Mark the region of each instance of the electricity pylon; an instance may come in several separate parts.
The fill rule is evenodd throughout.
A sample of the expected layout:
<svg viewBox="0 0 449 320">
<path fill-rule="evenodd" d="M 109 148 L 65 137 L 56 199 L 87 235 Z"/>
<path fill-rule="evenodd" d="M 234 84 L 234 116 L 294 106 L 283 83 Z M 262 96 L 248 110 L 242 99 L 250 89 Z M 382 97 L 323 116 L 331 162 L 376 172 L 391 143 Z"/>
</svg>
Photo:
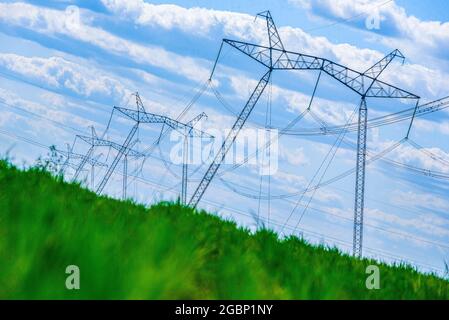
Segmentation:
<svg viewBox="0 0 449 320">
<path fill-rule="evenodd" d="M 191 128 L 180 133 L 183 135 L 183 154 L 182 177 L 181 200 L 182 204 L 187 204 L 187 197 L 188 175 L 188 164 L 190 160 L 190 155 L 189 140 L 193 137 L 191 133 Z M 192 128 L 204 118 L 207 118 L 207 115 L 203 112 L 197 116 L 188 122 L 187 121 L 187 125 L 191 126 Z"/>
<path fill-rule="evenodd" d="M 353 236 L 353 252 L 354 256 L 361 257 L 363 244 L 363 230 L 365 181 L 366 159 L 367 127 L 368 111 L 366 99 L 368 93 L 382 73 L 395 58 L 400 58 L 404 63 L 405 58 L 399 50 L 394 50 L 363 73 L 363 75 L 367 75 L 372 79 L 367 84 L 365 92 L 360 94 L 361 100 L 358 112 L 357 148 L 356 157 L 356 169 L 355 192 Z M 409 97 L 412 98 L 417 99 L 416 108 L 419 104 L 419 96 Z M 390 97 L 383 97 L 386 98 L 398 98 L 395 96 Z"/>
<path fill-rule="evenodd" d="M 97 188 L 97 193 L 100 194 L 103 190 L 114 170 L 124 154 L 124 152 L 129 146 L 141 123 L 153 123 L 165 125 L 182 133 L 188 132 L 191 137 L 210 138 L 214 137 L 202 131 L 196 129 L 192 126 L 170 118 L 166 116 L 159 115 L 147 112 L 138 93 L 135 94 L 136 100 L 137 110 L 135 110 L 119 107 L 114 107 L 113 112 L 117 111 L 134 121 L 135 121 L 135 124 L 129 132 L 127 137 L 121 146 L 117 155 Z"/>
<path fill-rule="evenodd" d="M 354 92 L 362 97 L 359 110 L 356 189 L 355 194 L 354 255 L 361 256 L 365 176 L 367 112 L 366 98 L 386 98 L 415 99 L 419 100 L 419 96 L 377 79 L 395 57 L 404 58 L 398 49 L 392 52 L 369 69 L 364 72 L 359 72 L 328 59 L 285 50 L 285 49 L 269 10 L 256 15 L 265 18 L 268 36 L 268 46 L 254 44 L 223 38 L 218 55 L 212 70 L 211 78 L 213 74 L 224 43 L 229 45 L 266 67 L 268 70 L 260 80 L 237 119 L 231 131 L 223 143 L 221 151 L 212 162 L 189 202 L 189 206 L 196 207 L 219 168 L 227 153 L 250 114 L 264 90 L 270 78 L 272 71 L 277 70 L 313 70 L 322 72 L 333 78 Z M 419 102 L 416 103 L 415 112 Z"/>
<path fill-rule="evenodd" d="M 102 154 L 97 155 L 97 156 L 92 158 L 88 158 L 84 155 L 75 153 L 73 152 L 73 148 L 67 143 L 67 151 L 57 150 L 57 152 L 61 154 L 66 157 L 66 158 L 61 168 L 60 172 L 65 173 L 67 167 L 70 167 L 75 170 L 75 173 L 79 168 L 79 164 L 75 165 L 74 163 L 70 163 L 70 159 L 74 159 L 83 161 L 91 165 L 91 180 L 90 182 L 91 188 L 94 188 L 95 171 L 95 167 L 107 167 L 107 164 L 98 161 Z M 81 169 L 81 172 L 86 171 L 83 169 Z"/>
<path fill-rule="evenodd" d="M 139 158 L 144 158 L 145 156 L 144 154 L 138 151 L 132 149 L 133 145 L 138 141 L 135 141 L 128 146 L 127 148 L 123 149 L 121 145 L 117 143 L 98 137 L 95 131 L 94 127 L 91 127 L 92 136 L 77 135 L 76 138 L 81 140 L 89 144 L 91 149 L 98 147 L 109 147 L 114 149 L 119 152 L 123 152 L 124 159 L 123 160 L 123 181 L 122 198 L 126 200 L 127 194 L 127 175 L 128 157 Z M 83 168 L 84 163 L 81 163 L 79 168 Z"/>
</svg>

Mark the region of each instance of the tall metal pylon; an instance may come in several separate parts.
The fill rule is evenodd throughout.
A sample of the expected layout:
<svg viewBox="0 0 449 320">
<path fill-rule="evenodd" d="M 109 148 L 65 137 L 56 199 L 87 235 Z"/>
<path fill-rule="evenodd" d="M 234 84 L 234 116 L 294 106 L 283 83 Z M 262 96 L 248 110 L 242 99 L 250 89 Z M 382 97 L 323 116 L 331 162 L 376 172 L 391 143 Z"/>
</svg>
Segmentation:
<svg viewBox="0 0 449 320">
<path fill-rule="evenodd" d="M 73 182 L 77 180 L 84 167 L 88 161 L 92 156 L 94 151 L 94 147 L 95 146 L 91 145 L 86 154 L 81 160 L 81 161 L 72 179 Z M 96 133 L 94 128 L 92 126 L 91 131 L 91 133 L 92 137 L 96 136 Z M 74 145 L 76 142 L 76 137 L 75 140 Z"/>
<path fill-rule="evenodd" d="M 67 168 L 67 167 L 71 167 L 76 173 L 79 169 L 79 164 L 77 165 L 70 163 L 71 159 L 81 160 L 81 162 L 87 163 L 91 165 L 91 180 L 90 184 L 92 189 L 94 187 L 95 171 L 95 167 L 107 167 L 107 164 L 103 163 L 97 160 L 103 155 L 101 154 L 91 158 L 87 158 L 85 155 L 79 154 L 73 152 L 73 147 L 67 144 L 67 151 L 57 150 L 56 151 L 61 154 L 65 156 L 66 158 L 61 168 L 60 172 L 64 174 Z M 81 172 L 85 171 L 81 168 Z"/>
<path fill-rule="evenodd" d="M 375 64 L 363 73 L 363 75 L 367 75 L 373 79 L 366 84 L 368 85 L 364 94 L 361 94 L 361 100 L 358 112 L 357 148 L 356 155 L 356 171 L 355 188 L 354 207 L 353 240 L 353 255 L 357 257 L 361 257 L 363 248 L 363 232 L 364 210 L 366 166 L 367 131 L 368 109 L 366 99 L 366 95 L 373 86 L 379 77 L 395 58 L 399 58 L 404 62 L 405 58 L 400 51 L 396 49 Z M 414 96 L 417 101 L 416 107 L 419 103 L 419 96 Z M 387 98 L 396 98 L 395 96 Z"/>
<path fill-rule="evenodd" d="M 364 203 L 365 181 L 366 159 L 367 126 L 367 118 L 368 112 L 365 98 L 362 98 L 358 113 L 358 124 L 356 166 L 355 195 L 353 234 L 353 255 L 360 257 L 362 253 L 363 233 Z"/>
<path fill-rule="evenodd" d="M 181 200 L 182 204 L 187 204 L 187 200 L 188 178 L 188 165 L 190 161 L 190 155 L 189 140 L 192 138 L 191 131 L 190 129 L 183 133 L 183 154 L 182 177 Z M 197 116 L 188 122 L 187 121 L 187 125 L 191 126 L 192 128 L 204 118 L 207 118 L 207 115 L 203 112 Z"/>
<path fill-rule="evenodd" d="M 210 77 L 212 78 L 224 44 L 228 44 L 267 68 L 268 70 L 260 80 L 235 122 L 231 130 L 222 145 L 220 151 L 210 165 L 189 202 L 190 207 L 196 207 L 201 199 L 224 159 L 227 153 L 258 101 L 270 79 L 272 71 L 277 70 L 314 70 L 322 72 L 335 79 L 342 84 L 365 99 L 369 97 L 384 98 L 419 99 L 416 95 L 377 79 L 379 74 L 386 68 L 395 57 L 403 57 L 399 50 L 394 51 L 365 72 L 359 72 L 327 59 L 285 50 L 285 49 L 269 10 L 256 15 L 266 19 L 269 47 L 230 39 L 223 39 Z"/>
<path fill-rule="evenodd" d="M 122 146 L 117 143 L 98 137 L 96 133 L 94 128 L 92 127 L 92 136 L 77 135 L 76 138 L 81 140 L 87 143 L 91 148 L 104 147 L 109 147 L 114 149 L 119 152 L 122 151 L 124 156 L 123 165 L 123 181 L 122 198 L 126 200 L 127 194 L 127 177 L 128 157 L 132 157 L 137 159 L 140 158 L 144 158 L 146 155 L 138 151 L 132 149 L 133 145 L 137 142 L 137 140 L 130 144 L 127 148 L 123 149 Z M 83 167 L 80 165 L 81 169 Z"/>
<path fill-rule="evenodd" d="M 188 132 L 191 137 L 212 138 L 214 137 L 202 131 L 196 129 L 192 126 L 170 118 L 166 116 L 159 115 L 147 112 L 138 93 L 135 93 L 137 110 L 135 110 L 119 107 L 113 107 L 113 113 L 116 111 L 124 115 L 135 122 L 135 124 L 129 132 L 127 137 L 121 146 L 116 156 L 98 187 L 96 191 L 99 195 L 102 192 L 112 174 L 129 146 L 141 123 L 147 123 L 167 125 L 169 127 L 181 133 Z"/>
<path fill-rule="evenodd" d="M 228 152 L 251 113 L 270 80 L 273 67 L 272 49 L 275 48 L 284 52 L 284 47 L 273 20 L 269 11 L 264 11 L 256 15 L 266 19 L 267 29 L 269 44 L 269 60 L 268 71 L 262 76 L 243 109 L 238 116 L 232 128 L 225 139 L 219 151 L 210 165 L 203 178 L 196 189 L 189 202 L 189 206 L 196 207 L 225 158 Z M 211 80 L 221 53 L 223 42 L 222 43 L 209 80 Z"/>
<path fill-rule="evenodd" d="M 125 200 L 127 199 L 127 190 L 128 184 L 127 180 L 128 176 L 128 157 L 134 155 L 130 154 L 130 151 L 135 152 L 137 152 L 138 151 L 133 151 L 132 148 L 138 141 L 139 140 L 135 140 L 129 147 L 127 152 L 125 152 L 123 162 L 123 178 L 122 195 L 122 199 Z M 139 158 L 141 157 L 145 158 L 145 155 L 142 153 L 137 154 L 139 155 L 135 155 L 133 156 Z"/>
<path fill-rule="evenodd" d="M 66 170 L 70 167 L 76 171 L 78 169 L 79 165 L 78 165 L 69 161 L 72 159 L 79 160 L 84 158 L 86 156 L 84 155 L 78 154 L 73 152 L 71 147 L 68 143 L 67 145 L 67 151 L 57 150 L 55 151 L 58 153 L 64 156 L 65 158 L 63 165 L 61 167 L 60 172 L 61 174 L 65 174 Z M 87 159 L 87 164 L 88 162 L 91 166 L 91 171 L 93 171 L 95 167 L 99 166 L 100 167 L 107 167 L 107 164 L 98 161 L 98 160 L 101 156 L 101 154 L 91 159 Z M 91 178 L 91 186 L 93 186 L 92 181 L 92 175 Z M 86 171 L 88 170 L 84 170 L 82 171 Z"/>
</svg>

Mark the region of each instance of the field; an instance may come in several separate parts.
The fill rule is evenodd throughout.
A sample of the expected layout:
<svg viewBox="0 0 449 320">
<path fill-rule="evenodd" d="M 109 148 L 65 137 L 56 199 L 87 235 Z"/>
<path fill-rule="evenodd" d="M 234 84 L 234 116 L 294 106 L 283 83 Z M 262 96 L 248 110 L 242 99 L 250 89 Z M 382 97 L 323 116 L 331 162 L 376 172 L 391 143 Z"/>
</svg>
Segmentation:
<svg viewBox="0 0 449 320">
<path fill-rule="evenodd" d="M 313 246 L 297 238 L 279 239 L 276 234 L 265 229 L 253 234 L 230 221 L 224 221 L 212 214 L 197 212 L 175 203 L 160 203 L 148 208 L 135 204 L 98 196 L 76 184 L 65 183 L 40 169 L 21 170 L 5 161 L 0 161 L 0 299 L 90 299 L 94 298 L 115 299 L 431 299 L 449 299 L 449 282 L 435 276 L 421 274 L 408 265 L 390 266 L 380 264 L 380 290 L 368 290 L 365 285 L 367 266 L 376 262 L 355 259 L 330 248 Z M 80 270 L 80 290 L 66 290 L 67 265 L 77 265 Z"/>
</svg>

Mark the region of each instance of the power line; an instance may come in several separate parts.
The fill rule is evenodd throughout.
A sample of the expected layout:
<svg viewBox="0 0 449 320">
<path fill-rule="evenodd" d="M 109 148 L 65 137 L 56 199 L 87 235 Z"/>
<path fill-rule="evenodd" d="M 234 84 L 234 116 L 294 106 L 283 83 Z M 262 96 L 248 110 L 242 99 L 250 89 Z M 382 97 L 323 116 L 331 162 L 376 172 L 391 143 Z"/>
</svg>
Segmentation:
<svg viewBox="0 0 449 320">
<path fill-rule="evenodd" d="M 449 249 L 449 245 L 438 242 L 433 241 L 418 237 L 412 235 L 391 230 L 386 229 L 386 228 L 375 225 L 369 224 L 364 224 L 368 227 L 387 233 L 392 234 L 406 238 L 415 240 L 419 242 L 425 243 L 440 247 L 440 248 Z M 305 209 L 309 209 L 323 214 L 331 216 L 351 222 L 352 219 L 337 214 L 330 211 L 315 207 L 311 206 L 310 207 L 310 203 L 306 204 L 299 203 L 297 207 L 301 206 L 305 208 Z M 296 205 L 296 202 L 291 200 L 285 199 L 282 201 Z M 232 184 L 238 186 L 241 188 L 251 189 L 247 187 L 233 183 L 228 182 L 228 184 Z"/>
<path fill-rule="evenodd" d="M 50 147 L 34 140 L 0 129 L 1 134 L 7 135 L 22 141 L 36 146 L 42 148 L 47 149 Z M 166 187 L 161 184 L 155 183 L 147 179 L 137 176 L 135 176 L 137 180 L 145 184 L 149 185 L 153 187 L 163 188 L 164 192 L 170 192 L 176 194 L 178 193 L 171 187 Z M 317 235 L 324 238 L 338 241 L 345 244 L 350 248 L 350 243 L 339 239 L 333 238 L 327 235 L 321 234 L 301 228 L 298 228 L 298 230 L 308 233 Z M 416 266 L 417 265 L 424 267 L 433 269 L 437 271 L 442 272 L 442 270 L 424 263 L 419 263 L 407 258 L 400 257 L 396 256 L 396 259 L 413 262 Z M 251 215 L 240 210 L 226 206 L 227 211 L 228 210 L 251 218 Z M 279 222 L 271 219 L 271 224 L 279 227 L 283 225 Z M 370 248 L 367 250 L 380 253 L 380 255 L 385 255 L 385 253 L 377 249 Z M 313 210 L 329 214 L 332 214 L 321 209 L 311 208 Z M 295 230 L 294 226 L 292 226 L 287 224 L 285 227 L 287 229 Z M 205 202 L 217 205 L 217 203 L 209 200 L 205 200 Z M 382 231 L 392 233 L 390 230 L 376 228 Z M 340 216 L 332 213 L 334 217 L 344 218 Z M 413 240 L 422 241 L 422 239 L 417 238 Z M 441 244 L 436 243 L 431 243 L 440 246 Z M 390 257 L 394 257 L 394 255 L 388 254 Z M 407 236 L 403 234 L 399 234 L 397 235 Z M 122 175 L 118 171 L 117 174 Z M 430 245 L 431 242 L 427 241 Z M 130 176 L 133 176 L 131 173 Z"/>
<path fill-rule="evenodd" d="M 19 111 L 27 113 L 28 115 L 48 121 L 61 128 L 68 129 L 76 133 L 81 133 L 85 134 L 86 132 L 79 129 L 55 120 L 42 115 L 31 111 L 17 105 L 14 105 L 6 102 L 4 99 L 0 98 L 0 104 L 1 104 L 8 107 L 12 109 L 19 110 Z"/>
<path fill-rule="evenodd" d="M 220 57 L 223 45 L 229 45 L 267 68 L 242 110 L 235 113 L 216 89 L 212 88 L 214 94 L 221 104 L 237 117 L 232 129 L 198 185 L 190 200 L 189 205 L 196 207 L 224 160 L 226 155 L 267 87 L 272 88 L 272 73 L 276 70 L 311 70 L 320 71 L 308 109 L 296 119 L 300 120 L 307 112 L 321 125 L 319 134 L 338 134 L 337 138 L 310 182 L 305 192 L 299 194 L 300 198 L 284 225 L 288 225 L 289 220 L 302 200 L 306 192 L 313 192 L 293 231 L 297 228 L 308 208 L 317 190 L 325 185 L 335 182 L 355 172 L 356 176 L 354 215 L 354 230 L 353 247 L 354 255 L 361 256 L 362 251 L 363 219 L 365 192 L 365 169 L 367 164 L 380 159 L 401 168 L 440 179 L 448 179 L 449 175 L 416 167 L 385 158 L 386 150 L 396 148 L 405 139 L 367 160 L 367 139 L 368 129 L 401 121 L 411 119 L 406 137 L 408 139 L 415 117 L 437 111 L 449 107 L 449 102 L 445 101 L 424 107 L 419 105 L 419 96 L 377 79 L 395 57 L 405 59 L 398 49 L 389 54 L 366 71 L 362 73 L 327 59 L 285 50 L 277 29 L 269 11 L 257 14 L 266 20 L 269 47 L 223 38 L 210 78 L 199 89 L 175 121 L 164 116 L 147 113 L 139 96 L 136 95 L 138 109 L 136 111 L 118 107 L 114 108 L 137 122 L 131 130 L 97 189 L 98 194 L 102 191 L 124 152 L 131 144 L 140 122 L 162 123 L 175 128 L 185 125 L 179 121 L 191 108 L 211 85 L 211 80 Z M 310 110 L 320 78 L 323 73 L 329 76 L 353 92 L 360 95 L 359 118 L 357 123 L 351 123 L 353 114 L 344 126 L 330 127 Z M 352 146 L 352 142 L 343 141 L 349 131 L 356 131 L 358 138 L 356 148 L 357 154 L 355 171 L 350 170 L 325 182 L 322 181 L 334 158 L 342 142 Z M 367 98 L 410 99 L 417 102 L 414 108 L 368 120 Z M 184 203 L 187 195 L 187 161 L 183 161 L 182 198 Z M 150 155 L 169 130 L 163 127 L 160 137 L 146 152 Z M 265 128 L 268 132 L 271 128 L 271 103 L 266 113 Z M 270 220 L 271 200 L 271 185 L 268 181 L 268 224 Z M 261 178 L 259 189 L 259 214 L 263 182 Z M 282 133 L 300 134 L 291 130 L 290 123 Z M 324 169 L 318 183 L 312 187 L 312 183 L 319 174 Z M 108 132 L 112 119 L 112 114 L 103 136 Z M 427 150 L 420 151 L 433 157 L 433 153 Z M 168 172 L 171 164 L 163 161 Z M 66 129 L 78 130 L 65 124 Z M 46 119 L 59 126 L 57 121 Z M 391 0 L 379 5 L 379 7 L 393 1 Z M 125 178 L 129 175 L 125 170 L 123 174 Z M 124 179 L 124 191 L 128 184 Z M 90 157 L 91 148 L 85 158 Z M 267 146 L 270 151 L 271 140 Z M 25 84 L 27 80 L 19 79 Z M 47 91 L 52 89 L 41 87 Z M 144 169 L 141 165 L 140 172 Z M 141 119 L 141 114 L 145 119 Z"/>
<path fill-rule="evenodd" d="M 449 246 L 439 243 L 408 235 L 401 233 L 391 231 L 381 227 L 367 224 L 367 226 L 389 233 L 413 239 L 414 240 L 442 247 L 443 248 L 449 249 Z M 14 138 L 41 148 L 48 149 L 49 146 L 38 142 L 32 139 L 28 138 L 0 129 L 0 133 Z M 350 221 L 350 219 L 335 214 L 325 210 L 312 207 L 309 208 L 315 211 L 320 212 L 336 217 Z M 145 181 L 147 180 L 140 177 L 137 178 L 141 181 Z"/>
<path fill-rule="evenodd" d="M 304 32 L 308 33 L 327 28 L 346 23 L 356 19 L 360 17 L 368 15 L 370 13 L 364 12 L 359 14 L 358 14 L 348 18 L 344 19 L 341 21 L 339 21 L 324 25 L 304 30 Z M 393 0 L 389 0 L 387 1 L 382 3 L 370 9 L 370 11 L 386 5 L 389 3 L 395 1 Z"/>
</svg>

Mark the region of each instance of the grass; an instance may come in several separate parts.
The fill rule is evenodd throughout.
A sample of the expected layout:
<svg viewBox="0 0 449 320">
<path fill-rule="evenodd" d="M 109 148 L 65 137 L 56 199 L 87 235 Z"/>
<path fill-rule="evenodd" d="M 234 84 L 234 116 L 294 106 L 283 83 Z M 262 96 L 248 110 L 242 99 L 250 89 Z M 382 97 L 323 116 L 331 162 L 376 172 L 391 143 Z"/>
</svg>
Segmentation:
<svg viewBox="0 0 449 320">
<path fill-rule="evenodd" d="M 149 208 L 139 205 L 98 196 L 76 184 L 69 184 L 39 169 L 21 170 L 5 161 L 0 161 L 0 298 L 11 299 L 215 299 L 449 299 L 449 282 L 433 275 L 423 275 L 409 266 L 394 266 L 380 265 L 381 290 L 368 290 L 365 285 L 366 269 L 373 261 L 355 259 L 334 249 L 313 246 L 297 238 L 279 239 L 275 233 L 265 230 L 252 234 L 230 222 L 204 212 L 197 212 L 174 203 L 160 203 Z M 65 286 L 67 265 L 78 265 L 81 275 L 81 290 L 67 290 Z"/>
</svg>

